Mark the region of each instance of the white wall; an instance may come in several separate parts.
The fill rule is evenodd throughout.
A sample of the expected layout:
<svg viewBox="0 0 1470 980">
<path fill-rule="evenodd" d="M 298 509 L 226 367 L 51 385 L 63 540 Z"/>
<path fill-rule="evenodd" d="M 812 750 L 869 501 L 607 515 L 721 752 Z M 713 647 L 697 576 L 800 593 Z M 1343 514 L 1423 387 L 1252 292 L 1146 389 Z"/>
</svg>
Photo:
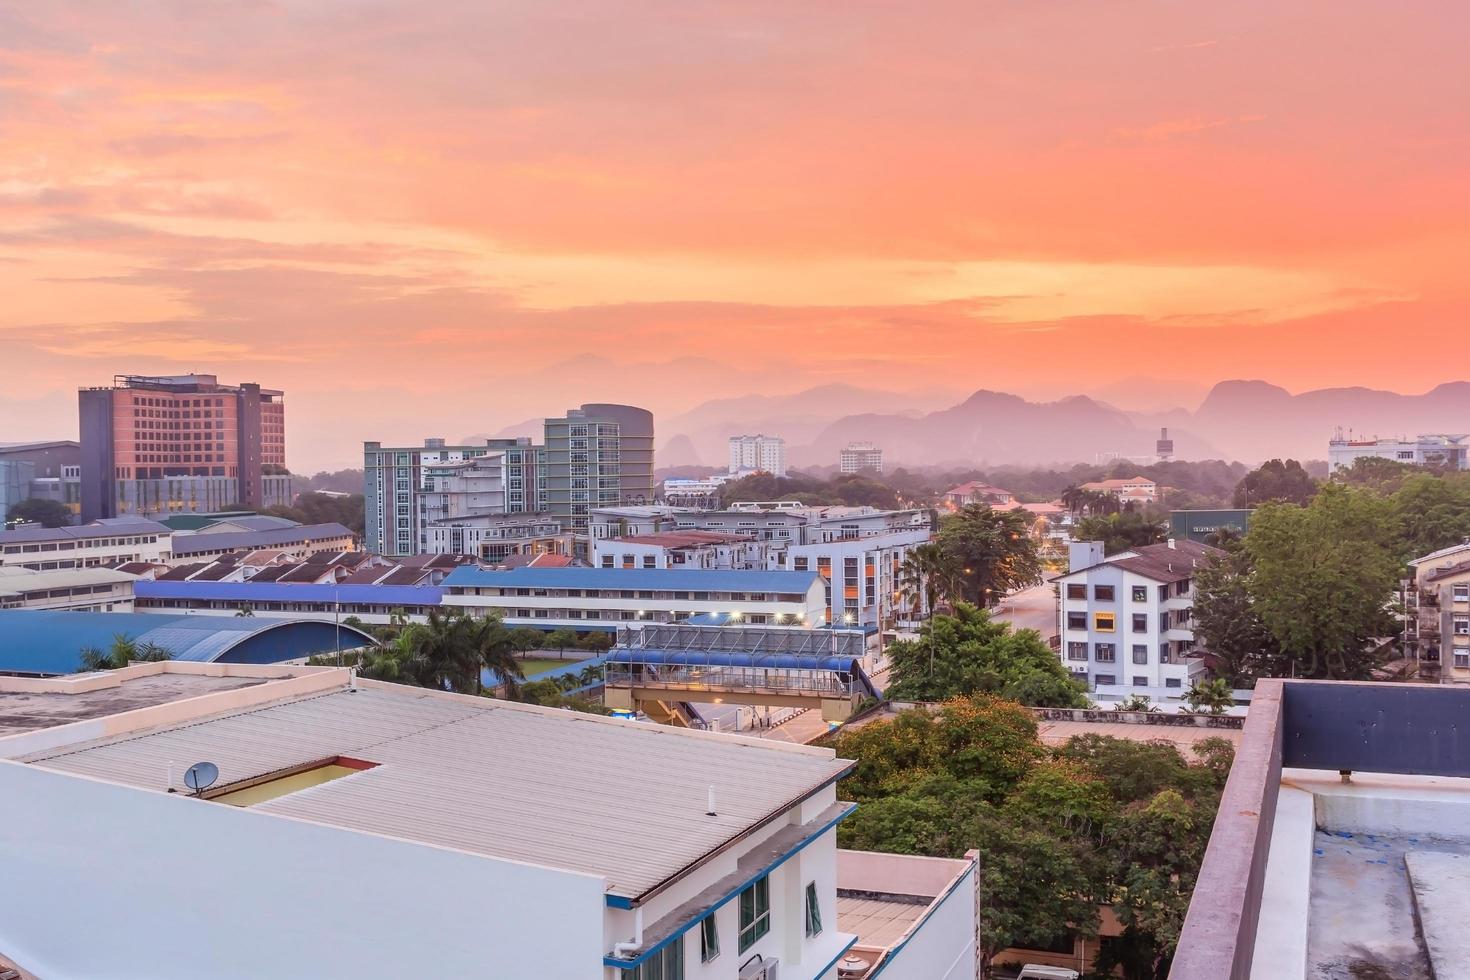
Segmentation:
<svg viewBox="0 0 1470 980">
<path fill-rule="evenodd" d="M 974 980 L 976 975 L 975 927 L 977 914 L 975 886 L 976 871 L 972 868 L 936 908 L 932 909 L 908 940 L 874 975 L 874 980 Z"/>
<path fill-rule="evenodd" d="M 603 883 L 600 878 L 488 859 L 182 797 L 109 784 L 11 762 L 0 763 L 0 800 L 25 802 L 7 806 L 0 822 L 0 950 L 46 980 L 190 980 L 216 978 L 493 977 L 602 980 Z"/>
</svg>

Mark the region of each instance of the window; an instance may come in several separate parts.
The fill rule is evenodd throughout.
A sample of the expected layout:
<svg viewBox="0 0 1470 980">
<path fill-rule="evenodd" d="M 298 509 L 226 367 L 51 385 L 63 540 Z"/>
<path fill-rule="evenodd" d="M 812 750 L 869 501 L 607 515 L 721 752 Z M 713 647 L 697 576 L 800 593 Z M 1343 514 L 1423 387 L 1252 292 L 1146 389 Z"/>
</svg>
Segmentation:
<svg viewBox="0 0 1470 980">
<path fill-rule="evenodd" d="M 610 568 L 614 567 L 614 556 L 610 555 L 603 555 L 601 558 L 601 567 L 606 568 Z"/>
<path fill-rule="evenodd" d="M 684 980 L 684 950 L 683 935 L 680 935 L 656 954 L 634 969 L 621 971 L 622 980 Z"/>
<path fill-rule="evenodd" d="M 1094 647 L 1095 659 L 1101 663 L 1113 663 L 1116 659 L 1116 648 L 1114 644 L 1110 643 L 1097 643 Z"/>
<path fill-rule="evenodd" d="M 1085 612 L 1067 612 L 1067 629 L 1087 629 L 1087 616 Z"/>
<path fill-rule="evenodd" d="M 1180 678 L 1166 678 L 1165 685 L 1168 688 L 1182 688 L 1182 682 Z"/>
<path fill-rule="evenodd" d="M 701 962 L 709 962 L 718 957 L 720 951 L 717 922 L 715 915 L 711 914 L 701 921 Z"/>
<path fill-rule="evenodd" d="M 1116 676 L 1111 674 L 1098 674 L 1096 677 L 1096 685 L 1101 686 L 1111 686 L 1116 685 Z"/>
<path fill-rule="evenodd" d="M 1093 591 L 1094 599 L 1098 601 L 1114 601 L 1114 587 L 1110 585 L 1095 585 Z"/>
<path fill-rule="evenodd" d="M 1148 687 L 1148 680 L 1146 676 L 1134 675 L 1132 679 L 1132 684 L 1136 687 Z"/>
<path fill-rule="evenodd" d="M 1148 601 L 1147 586 L 1133 586 L 1131 590 L 1132 596 L 1132 601 L 1137 602 L 1144 602 Z"/>
<path fill-rule="evenodd" d="M 1453 620 L 1453 631 L 1455 635 L 1470 635 L 1470 617 L 1460 616 L 1455 616 Z"/>
<path fill-rule="evenodd" d="M 739 930 L 738 951 L 742 955 L 770 930 L 769 877 L 763 876 L 739 894 Z"/>
<path fill-rule="evenodd" d="M 1456 651 L 1453 657 L 1453 666 L 1459 668 L 1470 668 L 1470 652 L 1460 652 Z"/>
<path fill-rule="evenodd" d="M 1148 649 L 1147 645 L 1139 644 L 1132 645 L 1132 662 L 1135 664 L 1148 664 Z"/>
<path fill-rule="evenodd" d="M 1470 584 L 1458 585 L 1453 585 L 1453 601 L 1458 602 L 1470 601 Z"/>
<path fill-rule="evenodd" d="M 1067 599 L 1080 599 L 1085 600 L 1087 596 L 1087 588 L 1085 583 L 1067 583 Z"/>
<path fill-rule="evenodd" d="M 1067 655 L 1069 660 L 1085 661 L 1088 657 L 1088 645 L 1084 642 L 1076 642 L 1075 641 L 1067 643 Z"/>
<path fill-rule="evenodd" d="M 818 936 L 822 931 L 821 913 L 817 895 L 815 882 L 809 882 L 806 887 L 805 894 L 805 933 L 808 938 Z"/>
<path fill-rule="evenodd" d="M 1094 629 L 1098 631 L 1107 632 L 1114 632 L 1116 628 L 1116 618 L 1114 614 L 1110 612 L 1100 612 L 1094 614 Z"/>
<path fill-rule="evenodd" d="M 1145 614 L 1132 614 L 1132 632 L 1148 632 L 1148 616 Z"/>
</svg>

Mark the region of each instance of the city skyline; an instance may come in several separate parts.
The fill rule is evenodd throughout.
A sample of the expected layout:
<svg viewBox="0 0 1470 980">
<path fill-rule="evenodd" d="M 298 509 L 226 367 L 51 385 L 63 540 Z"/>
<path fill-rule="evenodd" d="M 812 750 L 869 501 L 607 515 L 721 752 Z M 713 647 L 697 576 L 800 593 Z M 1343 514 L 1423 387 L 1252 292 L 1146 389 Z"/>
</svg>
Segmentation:
<svg viewBox="0 0 1470 980">
<path fill-rule="evenodd" d="M 7 440 L 73 437 L 76 389 L 128 373 L 252 377 L 292 392 L 291 465 L 305 469 L 350 464 L 363 438 L 402 442 L 506 427 L 585 400 L 644 404 L 661 420 L 715 396 L 785 393 L 831 382 L 926 393 L 933 409 L 982 387 L 1046 399 L 1152 378 L 1158 408 L 1229 378 L 1262 378 L 1292 390 L 1360 384 L 1414 394 L 1458 378 L 1443 357 L 1368 357 L 1381 348 L 1430 351 L 1453 338 L 1470 305 L 1457 259 L 1470 226 L 1462 119 L 1443 99 L 1470 81 L 1455 44 L 1470 13 L 1444 2 L 1403 10 L 1334 4 L 1098 7 L 932 4 L 925 19 L 883 4 L 828 10 L 720 3 L 571 12 L 530 5 L 492 13 L 452 1 L 360 20 L 349 6 L 280 2 L 126 12 L 63 5 L 0 5 L 4 162 L 0 167 L 0 320 L 10 369 L 0 419 Z"/>
</svg>

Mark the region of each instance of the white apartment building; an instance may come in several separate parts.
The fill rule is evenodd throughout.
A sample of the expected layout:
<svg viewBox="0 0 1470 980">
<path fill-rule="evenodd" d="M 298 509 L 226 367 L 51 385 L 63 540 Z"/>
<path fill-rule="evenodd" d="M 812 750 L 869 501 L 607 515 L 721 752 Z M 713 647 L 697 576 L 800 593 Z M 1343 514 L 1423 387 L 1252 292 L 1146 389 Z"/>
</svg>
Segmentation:
<svg viewBox="0 0 1470 980">
<path fill-rule="evenodd" d="M 706 509 L 711 509 L 718 506 L 724 485 L 732 477 L 727 474 L 703 478 L 666 478 L 662 485 L 662 503 L 676 507 L 692 507 Z"/>
<path fill-rule="evenodd" d="M 1409 562 L 1413 577 L 1408 582 L 1405 598 L 1406 620 L 1404 637 L 1408 652 L 1420 659 L 1422 670 L 1438 665 L 1440 681 L 1448 683 L 1470 683 L 1470 542 L 1438 551 Z"/>
<path fill-rule="evenodd" d="M 658 507 L 610 508 L 593 511 L 591 526 L 595 550 L 604 538 L 704 531 L 748 536 L 765 545 L 762 568 L 818 572 L 824 579 L 824 616 L 834 622 L 871 627 L 892 621 L 898 612 L 898 570 L 910 549 L 931 539 L 934 513 L 928 510 L 884 510 L 868 507 L 810 506 L 791 501 L 742 503 L 720 511 Z"/>
<path fill-rule="evenodd" d="M 458 462 L 423 467 L 423 490 L 419 496 L 419 510 L 422 521 L 427 525 L 444 520 L 482 514 L 507 514 L 505 453 L 493 452 Z"/>
<path fill-rule="evenodd" d="M 883 459 L 882 450 L 869 442 L 852 442 L 842 449 L 839 455 L 839 470 L 844 474 L 855 474 L 864 470 L 871 470 L 879 474 L 883 473 Z"/>
<path fill-rule="evenodd" d="M 733 436 L 729 438 L 729 475 L 742 476 L 757 472 L 765 472 L 781 478 L 787 475 L 786 446 L 783 438 L 757 434 Z"/>
<path fill-rule="evenodd" d="M 586 630 L 614 630 L 623 624 L 681 622 L 700 616 L 729 617 L 754 624 L 783 625 L 811 628 L 824 622 L 823 590 L 819 577 L 812 572 L 597 568 L 520 568 L 498 571 L 466 566 L 455 570 L 441 582 L 443 606 L 455 606 L 477 615 L 495 612 L 509 625 Z"/>
<path fill-rule="evenodd" d="M 1198 568 L 1219 550 L 1186 539 L 1142 547 L 1104 557 L 1102 542 L 1074 542 L 1071 547 L 1070 571 L 1051 580 L 1058 585 L 1061 645 L 1058 652 L 1066 668 L 1100 695 L 1125 697 L 1136 692 L 1158 700 L 1178 699 L 1205 673 L 1192 626 L 1193 578 Z"/>
<path fill-rule="evenodd" d="M 1345 438 L 1339 429 L 1329 443 L 1329 472 L 1351 467 L 1359 458 L 1381 458 L 1418 466 L 1434 465 L 1457 470 L 1470 469 L 1470 435 L 1458 434 L 1422 434 L 1413 439 L 1359 439 Z"/>
<path fill-rule="evenodd" d="M 853 765 L 825 749 L 680 729 L 359 679 L 343 669 L 145 663 L 99 676 L 26 682 L 0 678 L 0 796 L 25 801 L 0 820 L 0 949 L 29 973 L 55 980 L 127 975 L 162 980 L 383 976 L 544 980 L 836 980 L 844 960 L 869 964 L 861 973 L 891 980 L 975 980 L 976 863 L 838 851 L 835 828 L 855 807 L 839 800 L 837 782 Z M 52 717 L 14 733 L 4 723 L 8 701 Z M 85 943 L 76 941 L 78 896 L 112 914 L 88 918 Z M 183 781 L 188 766 L 209 762 L 217 778 L 196 790 Z M 416 899 L 393 902 L 392 927 L 384 928 L 384 896 Z M 171 696 L 148 684 L 162 679 L 182 693 Z"/>
<path fill-rule="evenodd" d="M 172 530 L 165 525 L 139 518 L 108 518 L 88 525 L 57 528 L 24 527 L 0 532 L 0 566 L 18 566 L 37 571 L 92 567 L 129 561 L 166 562 L 172 557 Z"/>
<path fill-rule="evenodd" d="M 137 576 L 102 567 L 74 568 L 51 571 L 35 571 L 19 566 L 2 566 L 0 570 L 0 609 L 67 610 L 97 612 L 132 612 L 134 607 L 134 585 Z"/>
</svg>

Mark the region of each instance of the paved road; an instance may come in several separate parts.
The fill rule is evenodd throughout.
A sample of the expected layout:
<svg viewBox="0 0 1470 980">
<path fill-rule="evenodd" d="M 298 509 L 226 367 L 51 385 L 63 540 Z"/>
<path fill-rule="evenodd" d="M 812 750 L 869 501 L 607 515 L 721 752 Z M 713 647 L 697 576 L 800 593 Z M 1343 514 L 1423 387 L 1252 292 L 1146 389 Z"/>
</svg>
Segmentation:
<svg viewBox="0 0 1470 980">
<path fill-rule="evenodd" d="M 1035 629 L 1045 640 L 1056 633 L 1056 600 L 1052 584 L 1042 584 L 1025 589 L 1006 598 L 992 613 L 995 618 L 1009 623 L 1016 629 Z"/>
</svg>

